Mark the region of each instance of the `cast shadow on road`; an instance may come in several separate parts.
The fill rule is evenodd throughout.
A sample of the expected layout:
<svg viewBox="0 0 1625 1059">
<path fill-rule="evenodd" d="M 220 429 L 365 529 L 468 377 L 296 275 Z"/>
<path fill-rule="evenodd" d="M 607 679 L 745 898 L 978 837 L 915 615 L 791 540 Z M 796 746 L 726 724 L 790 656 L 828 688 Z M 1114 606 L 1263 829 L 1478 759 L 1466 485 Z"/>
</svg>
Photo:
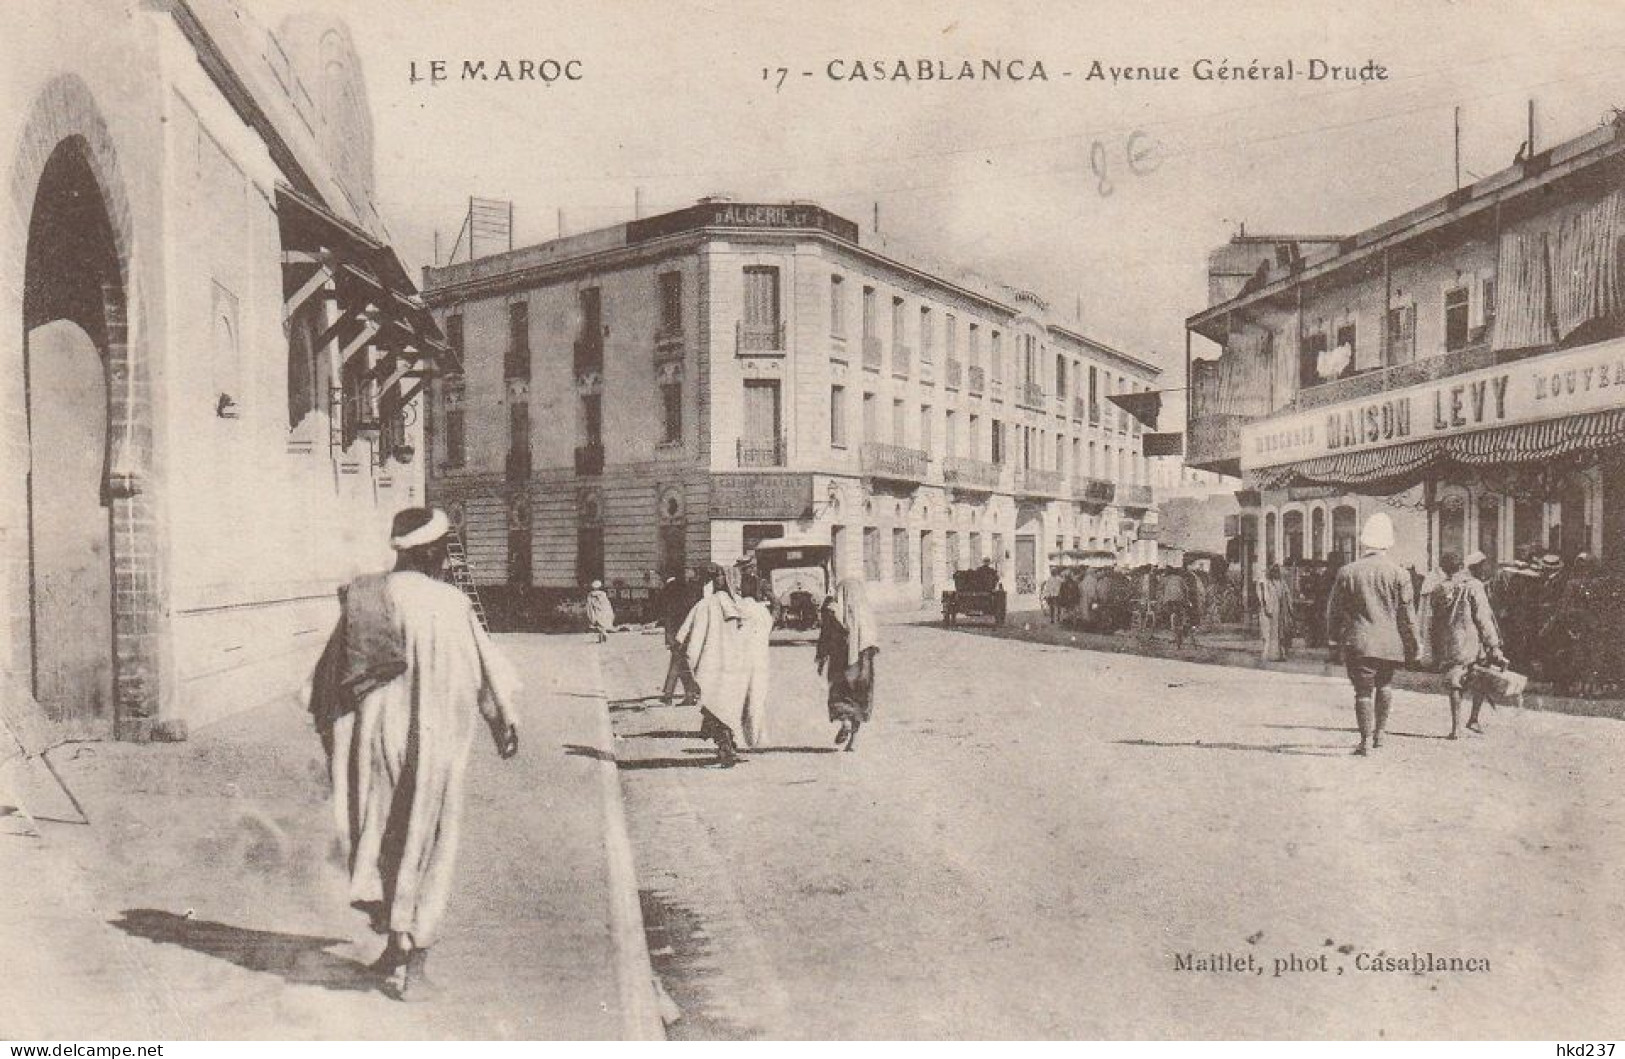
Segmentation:
<svg viewBox="0 0 1625 1059">
<path fill-rule="evenodd" d="M 609 763 L 615 764 L 617 760 L 614 755 L 599 748 L 573 744 L 564 744 L 563 748 L 567 756 L 582 757 Z"/>
<path fill-rule="evenodd" d="M 1189 742 L 1162 742 L 1140 739 L 1115 741 L 1120 745 L 1157 748 L 1200 749 L 1213 749 L 1237 751 L 1247 751 L 1300 756 L 1330 757 L 1341 756 L 1349 752 L 1345 746 L 1331 747 L 1321 744 L 1247 744 L 1243 743 L 1195 741 Z"/>
<path fill-rule="evenodd" d="M 1274 724 L 1264 724 L 1257 727 L 1272 729 L 1314 731 L 1343 734 L 1351 736 L 1357 736 L 1359 731 L 1355 728 L 1349 728 L 1325 726 Z M 1393 731 L 1389 731 L 1384 734 L 1397 738 L 1416 739 L 1445 740 L 1446 736 L 1434 734 Z"/>
<path fill-rule="evenodd" d="M 128 909 L 109 924 L 128 934 L 160 944 L 172 944 L 258 972 L 275 974 L 291 984 L 313 985 L 336 991 L 371 991 L 379 989 L 380 980 L 363 964 L 325 951 L 346 939 L 261 931 L 202 920 L 155 909 Z"/>
</svg>

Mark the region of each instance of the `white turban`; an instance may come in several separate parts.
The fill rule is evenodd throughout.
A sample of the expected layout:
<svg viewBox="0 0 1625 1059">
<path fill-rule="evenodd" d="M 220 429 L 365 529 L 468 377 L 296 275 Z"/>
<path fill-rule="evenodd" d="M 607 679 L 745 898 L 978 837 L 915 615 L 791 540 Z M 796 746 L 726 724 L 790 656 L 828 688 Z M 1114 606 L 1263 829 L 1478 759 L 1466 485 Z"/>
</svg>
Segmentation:
<svg viewBox="0 0 1625 1059">
<path fill-rule="evenodd" d="M 428 521 L 418 528 L 392 537 L 390 541 L 391 548 L 397 551 L 401 551 L 424 546 L 436 542 L 446 535 L 450 529 L 449 519 L 443 511 L 434 509 Z"/>
<path fill-rule="evenodd" d="M 1374 550 L 1386 550 L 1392 548 L 1395 542 L 1395 531 L 1390 516 L 1383 512 L 1378 512 L 1371 515 L 1366 521 L 1362 530 L 1360 541 L 1362 547 Z"/>
</svg>

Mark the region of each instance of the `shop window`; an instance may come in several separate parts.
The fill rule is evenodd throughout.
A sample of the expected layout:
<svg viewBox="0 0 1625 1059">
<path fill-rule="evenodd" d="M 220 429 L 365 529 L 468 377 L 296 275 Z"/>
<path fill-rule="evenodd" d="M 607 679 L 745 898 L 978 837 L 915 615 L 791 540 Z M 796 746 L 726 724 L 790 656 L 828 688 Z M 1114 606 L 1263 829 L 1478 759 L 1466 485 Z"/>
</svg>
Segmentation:
<svg viewBox="0 0 1625 1059">
<path fill-rule="evenodd" d="M 1494 496 L 1481 496 L 1478 501 L 1477 518 L 1478 525 L 1477 550 L 1483 552 L 1492 562 L 1499 561 L 1499 547 L 1501 502 L 1499 498 Z"/>
<path fill-rule="evenodd" d="M 576 574 L 578 585 L 588 585 L 594 580 L 601 580 L 604 576 L 604 534 L 602 526 L 585 526 L 578 529 Z"/>
<path fill-rule="evenodd" d="M 1439 508 L 1439 527 L 1438 548 L 1441 555 L 1445 552 L 1453 552 L 1459 560 L 1468 553 L 1466 531 L 1466 501 L 1459 495 L 1448 495 L 1442 501 Z"/>
<path fill-rule="evenodd" d="M 1341 505 L 1334 509 L 1332 516 L 1332 539 L 1333 551 L 1342 562 L 1352 561 L 1357 556 L 1357 511 L 1352 505 Z"/>
<path fill-rule="evenodd" d="M 1315 560 L 1321 560 L 1325 558 L 1326 521 L 1324 508 L 1316 508 L 1311 512 L 1310 523 L 1310 557 Z"/>
<path fill-rule="evenodd" d="M 1538 497 L 1521 497 L 1515 501 L 1513 510 L 1514 526 L 1514 547 L 1520 551 L 1539 551 L 1545 547 L 1544 528 L 1544 502 Z"/>
</svg>

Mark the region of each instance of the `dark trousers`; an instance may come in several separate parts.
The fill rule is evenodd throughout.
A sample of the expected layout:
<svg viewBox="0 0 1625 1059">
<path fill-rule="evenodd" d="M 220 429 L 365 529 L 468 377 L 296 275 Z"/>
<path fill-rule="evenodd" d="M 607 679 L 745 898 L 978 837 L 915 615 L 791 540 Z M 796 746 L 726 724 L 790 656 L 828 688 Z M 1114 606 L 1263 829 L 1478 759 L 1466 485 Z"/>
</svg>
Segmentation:
<svg viewBox="0 0 1625 1059">
<path fill-rule="evenodd" d="M 670 660 L 661 695 L 663 699 L 670 700 L 680 680 L 683 686 L 686 698 L 693 701 L 698 698 L 700 691 L 699 685 L 691 670 L 683 647 L 668 635 L 667 642 L 670 653 Z"/>
<path fill-rule="evenodd" d="M 1346 661 L 1346 671 L 1355 691 L 1355 708 L 1362 746 L 1369 742 L 1379 742 L 1385 731 L 1392 701 L 1391 683 L 1399 662 L 1365 657 L 1353 657 Z"/>
</svg>

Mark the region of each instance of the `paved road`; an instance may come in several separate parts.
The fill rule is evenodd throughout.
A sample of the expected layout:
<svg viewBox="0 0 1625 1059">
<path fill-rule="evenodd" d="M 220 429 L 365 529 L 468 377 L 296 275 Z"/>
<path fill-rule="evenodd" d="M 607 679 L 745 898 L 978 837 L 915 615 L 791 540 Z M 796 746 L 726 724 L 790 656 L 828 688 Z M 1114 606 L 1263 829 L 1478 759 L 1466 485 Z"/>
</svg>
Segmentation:
<svg viewBox="0 0 1625 1059">
<path fill-rule="evenodd" d="M 726 772 L 694 737 L 696 711 L 624 702 L 657 685 L 665 660 L 656 636 L 617 636 L 603 649 L 623 780 L 655 969 L 682 1014 L 673 1037 L 1524 1037 L 1570 1039 L 1619 1022 L 1625 998 L 1621 722 L 1508 710 L 1491 715 L 1489 735 L 1446 743 L 1443 698 L 1398 694 L 1389 745 L 1370 759 L 1355 759 L 1347 685 L 1315 676 L 1240 670 L 978 637 L 928 627 L 890 626 L 882 639 L 878 714 L 856 754 L 834 753 L 810 645 L 775 647 L 773 748 Z M 1487 973 L 1379 973 L 1361 969 L 1370 958 L 1415 952 L 1489 960 Z M 1176 970 L 1176 960 L 1216 953 L 1252 957 L 1262 973 Z M 1274 976 L 1274 961 L 1296 954 L 1329 969 Z"/>
</svg>

